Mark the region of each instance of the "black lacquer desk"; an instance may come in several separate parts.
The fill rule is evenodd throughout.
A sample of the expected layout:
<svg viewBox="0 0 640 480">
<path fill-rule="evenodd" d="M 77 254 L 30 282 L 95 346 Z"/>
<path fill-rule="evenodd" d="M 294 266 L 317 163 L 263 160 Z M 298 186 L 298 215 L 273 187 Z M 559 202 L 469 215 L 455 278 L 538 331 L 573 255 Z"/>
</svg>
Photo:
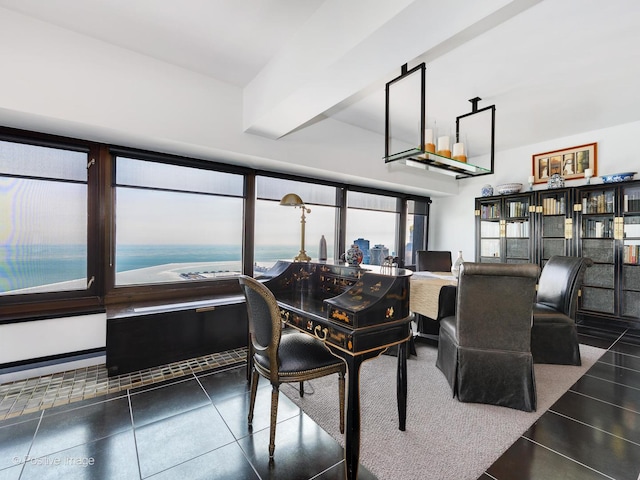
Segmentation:
<svg viewBox="0 0 640 480">
<path fill-rule="evenodd" d="M 332 352 L 344 360 L 347 366 L 348 393 L 345 432 L 345 470 L 347 479 L 356 479 L 359 463 L 360 439 L 360 398 L 359 369 L 364 361 L 378 356 L 391 346 L 398 345 L 397 390 L 397 404 L 400 430 L 405 431 L 407 383 L 406 345 L 411 336 L 411 321 L 413 317 L 409 309 L 409 281 L 412 271 L 397 268 L 369 267 L 363 268 L 322 263 L 297 263 L 280 261 L 260 278 L 275 295 L 281 310 L 282 319 L 289 325 L 323 341 Z"/>
</svg>

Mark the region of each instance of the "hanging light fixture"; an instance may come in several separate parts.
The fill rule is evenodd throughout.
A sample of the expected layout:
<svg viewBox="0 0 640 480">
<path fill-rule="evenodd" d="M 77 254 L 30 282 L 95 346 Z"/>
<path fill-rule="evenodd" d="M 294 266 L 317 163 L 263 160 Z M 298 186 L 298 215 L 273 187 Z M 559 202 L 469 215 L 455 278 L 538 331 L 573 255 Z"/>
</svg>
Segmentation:
<svg viewBox="0 0 640 480">
<path fill-rule="evenodd" d="M 495 116 L 495 105 L 478 109 L 479 96 L 471 99 L 472 111 L 456 117 L 456 130 L 453 142 L 449 135 L 436 136 L 435 130 L 425 128 L 426 116 L 426 65 L 422 63 L 409 70 L 406 64 L 402 66 L 401 75 L 388 82 L 385 89 L 385 163 L 397 162 L 462 178 L 484 175 L 493 173 L 494 167 Z M 490 164 L 489 168 L 473 164 L 468 160 L 481 157 Z"/>
</svg>

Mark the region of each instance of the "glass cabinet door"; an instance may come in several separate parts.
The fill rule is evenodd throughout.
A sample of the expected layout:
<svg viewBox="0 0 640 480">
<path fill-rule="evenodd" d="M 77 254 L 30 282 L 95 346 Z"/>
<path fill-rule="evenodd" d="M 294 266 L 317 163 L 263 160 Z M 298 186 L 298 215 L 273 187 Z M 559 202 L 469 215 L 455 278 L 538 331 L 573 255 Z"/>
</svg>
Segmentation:
<svg viewBox="0 0 640 480">
<path fill-rule="evenodd" d="M 563 256 L 570 255 L 571 247 L 571 241 L 573 237 L 573 207 L 570 203 L 570 191 L 566 188 L 557 190 L 543 191 L 539 192 L 536 209 L 538 230 L 538 250 L 537 260 L 542 268 L 547 260 L 554 255 L 559 255 Z"/>
<path fill-rule="evenodd" d="M 486 263 L 490 262 L 494 263 L 501 262 L 502 255 L 501 240 L 501 231 L 503 227 L 503 223 L 501 219 L 501 203 L 499 199 L 494 200 L 481 200 L 477 202 L 476 214 L 479 218 L 479 239 L 478 237 L 479 244 L 476 255 L 477 261 Z"/>
<path fill-rule="evenodd" d="M 511 196 L 504 199 L 504 226 L 505 248 L 505 256 L 504 261 L 507 263 L 526 263 L 530 262 L 531 254 L 531 247 L 530 216 L 531 194 L 524 196 Z"/>
<path fill-rule="evenodd" d="M 623 200 L 621 221 L 622 229 L 622 268 L 621 301 L 621 316 L 640 318 L 640 186 L 636 185 L 623 188 L 622 195 Z"/>
<path fill-rule="evenodd" d="M 577 207 L 581 211 L 580 220 L 580 245 L 581 255 L 592 259 L 595 264 L 586 270 L 583 284 L 581 309 L 610 314 L 615 314 L 615 231 L 614 226 L 616 222 L 616 187 L 595 187 L 583 190 L 579 193 Z"/>
</svg>

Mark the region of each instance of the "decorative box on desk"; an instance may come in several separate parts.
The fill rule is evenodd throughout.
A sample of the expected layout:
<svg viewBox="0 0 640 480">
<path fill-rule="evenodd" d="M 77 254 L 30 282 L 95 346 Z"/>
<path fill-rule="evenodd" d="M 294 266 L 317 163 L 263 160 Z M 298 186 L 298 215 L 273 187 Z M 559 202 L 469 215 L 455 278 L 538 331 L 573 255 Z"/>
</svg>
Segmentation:
<svg viewBox="0 0 640 480">
<path fill-rule="evenodd" d="M 365 273 L 349 290 L 334 298 L 323 300 L 328 307 L 327 318 L 338 323 L 342 323 L 357 328 L 374 325 L 383 321 L 391 321 L 398 318 L 406 318 L 409 314 L 409 291 L 406 279 L 399 277 Z"/>
</svg>

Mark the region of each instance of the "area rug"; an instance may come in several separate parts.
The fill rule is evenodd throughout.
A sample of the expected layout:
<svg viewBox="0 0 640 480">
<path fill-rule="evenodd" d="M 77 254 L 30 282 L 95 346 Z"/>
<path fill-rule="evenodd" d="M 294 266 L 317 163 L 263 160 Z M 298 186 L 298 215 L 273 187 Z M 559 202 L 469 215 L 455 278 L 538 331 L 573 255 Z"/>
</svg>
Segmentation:
<svg viewBox="0 0 640 480">
<path fill-rule="evenodd" d="M 437 348 L 431 345 L 417 344 L 417 356 L 408 359 L 408 395 L 406 432 L 399 431 L 396 401 L 396 357 L 384 356 L 363 363 L 360 374 L 361 394 L 361 444 L 360 463 L 382 480 L 475 480 L 565 392 L 598 360 L 605 350 L 580 344 L 582 366 L 535 365 L 535 373 L 538 403 L 537 411 L 529 413 L 503 407 L 459 402 L 454 398 L 444 376 L 435 366 Z M 305 396 L 300 399 L 295 385 L 282 385 L 281 390 L 318 424 L 344 446 L 344 440 L 339 431 L 337 375 L 332 375 L 305 383 Z"/>
</svg>

